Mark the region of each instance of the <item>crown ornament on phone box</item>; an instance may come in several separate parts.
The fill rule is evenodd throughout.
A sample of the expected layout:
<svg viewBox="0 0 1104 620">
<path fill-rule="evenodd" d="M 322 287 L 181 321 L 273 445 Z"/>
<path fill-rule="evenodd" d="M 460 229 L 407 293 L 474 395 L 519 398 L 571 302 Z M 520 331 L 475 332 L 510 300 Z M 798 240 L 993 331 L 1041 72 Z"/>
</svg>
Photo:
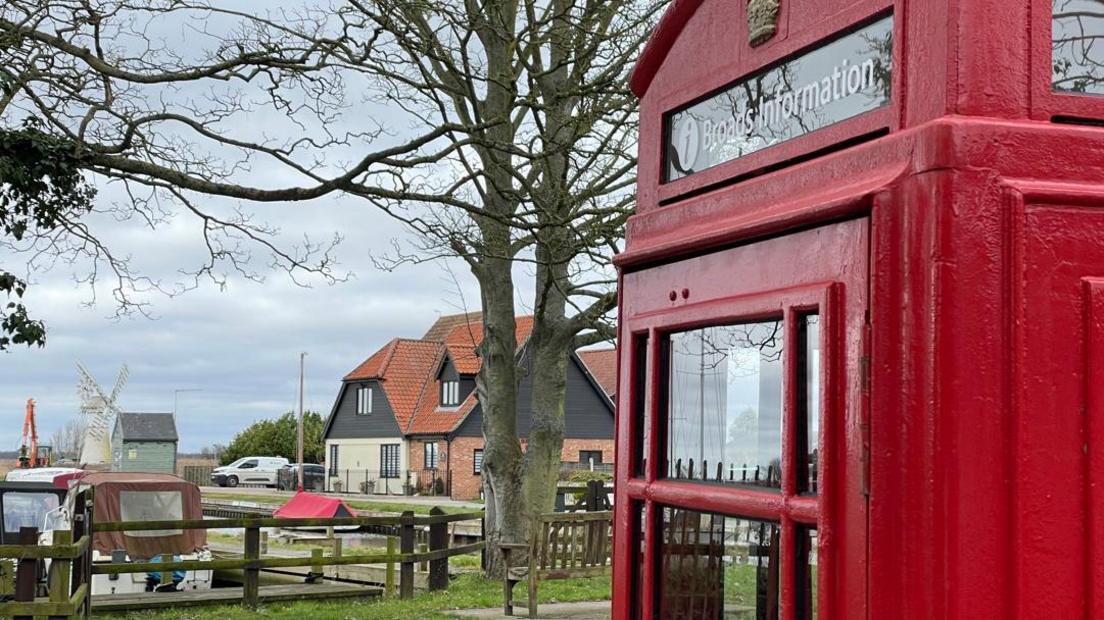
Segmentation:
<svg viewBox="0 0 1104 620">
<path fill-rule="evenodd" d="M 780 4 L 780 0 L 747 0 L 747 12 L 749 39 L 749 44 L 754 47 L 763 44 L 772 38 L 777 31 L 777 26 Z"/>
</svg>

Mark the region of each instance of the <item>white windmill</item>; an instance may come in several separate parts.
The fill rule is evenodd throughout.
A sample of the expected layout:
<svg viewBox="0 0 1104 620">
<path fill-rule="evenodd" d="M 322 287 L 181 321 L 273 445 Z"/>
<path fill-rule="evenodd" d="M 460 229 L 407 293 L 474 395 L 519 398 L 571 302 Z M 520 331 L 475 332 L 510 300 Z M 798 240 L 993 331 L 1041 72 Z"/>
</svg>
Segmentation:
<svg viewBox="0 0 1104 620">
<path fill-rule="evenodd" d="M 129 372 L 125 363 L 121 368 L 111 393 L 107 395 L 85 367 L 78 362 L 77 366 L 80 377 L 78 388 L 85 430 L 80 460 L 81 466 L 111 464 L 110 433 L 118 412 L 117 399 L 129 376 Z"/>
</svg>

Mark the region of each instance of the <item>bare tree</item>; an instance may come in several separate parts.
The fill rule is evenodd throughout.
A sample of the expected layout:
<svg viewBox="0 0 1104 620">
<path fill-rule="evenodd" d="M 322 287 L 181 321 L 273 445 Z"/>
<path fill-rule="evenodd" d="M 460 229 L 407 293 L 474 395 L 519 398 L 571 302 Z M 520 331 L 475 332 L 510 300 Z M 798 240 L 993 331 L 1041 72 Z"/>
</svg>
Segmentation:
<svg viewBox="0 0 1104 620">
<path fill-rule="evenodd" d="M 440 161 L 452 162 L 451 169 L 414 184 L 406 174 L 401 197 L 371 200 L 409 225 L 422 239 L 417 252 L 399 258 L 416 262 L 446 255 L 463 257 L 480 284 L 485 331 L 480 351 L 483 363 L 477 382 L 482 409 L 485 446 L 482 475 L 488 518 L 488 544 L 526 540 L 528 517 L 552 508 L 563 443 L 566 376 L 570 353 L 580 346 L 613 338 L 606 319 L 616 300 L 609 264 L 631 209 L 635 176 L 635 101 L 626 84 L 631 64 L 664 2 L 560 0 L 546 2 L 422 3 L 398 0 L 357 4 L 347 20 L 382 35 L 363 63 L 382 79 L 381 101 L 407 110 L 430 126 L 461 125 L 466 130 L 450 132 Z M 531 425 L 525 453 L 518 440 L 518 344 L 515 338 L 515 289 L 512 266 L 527 265 L 535 277 L 533 330 L 528 343 L 533 388 Z M 410 195 L 437 207 L 410 214 Z M 368 21 L 365 26 L 352 21 L 353 14 Z"/>
<path fill-rule="evenodd" d="M 264 277 L 251 261 L 257 249 L 268 255 L 271 268 L 284 270 L 299 283 L 304 276 L 339 281 L 332 252 L 340 237 L 319 243 L 306 238 L 294 245 L 276 243 L 277 230 L 237 207 L 237 201 L 275 202 L 313 200 L 335 191 L 373 163 L 415 147 L 382 150 L 347 166 L 325 164 L 326 147 L 362 146 L 379 134 L 380 128 L 334 133 L 327 126 L 344 105 L 338 68 L 329 66 L 330 46 L 318 31 L 296 31 L 305 21 L 288 18 L 288 26 L 245 14 L 174 0 L 9 0 L 0 5 L 0 148 L 0 210 L 31 192 L 11 192 L 12 181 L 20 179 L 11 156 L 28 151 L 27 145 L 53 155 L 48 161 L 64 172 L 77 167 L 102 186 L 118 185 L 126 198 L 117 204 L 100 201 L 83 209 L 89 197 L 75 181 L 75 208 L 57 209 L 49 219 L 22 217 L 32 225 L 14 233 L 1 210 L 0 249 L 25 258 L 27 275 L 58 264 L 80 263 L 77 279 L 87 284 L 94 302 L 98 283 L 107 280 L 118 313 L 145 312 L 145 293 L 177 294 L 195 286 L 205 277 L 222 286 L 230 272 L 255 281 Z M 181 267 L 183 279 L 166 284 L 134 271 L 127 253 L 108 246 L 88 216 L 89 209 L 106 221 L 121 220 L 154 229 L 179 211 L 196 217 L 207 256 L 198 264 Z M 42 343 L 42 326 L 28 318 L 26 308 L 13 306 L 4 326 L 26 343 Z M 249 185 L 254 167 L 274 164 L 281 167 L 289 185 L 277 188 Z M 273 136 L 267 124 L 248 121 L 253 114 L 267 110 L 281 115 L 292 132 Z M 0 291 L 22 296 L 26 281 L 1 270 Z M 185 32 L 169 42 L 171 29 Z M 219 203 L 203 196 L 231 199 Z"/>
<path fill-rule="evenodd" d="M 62 458 L 75 459 L 79 458 L 84 438 L 84 425 L 81 419 L 73 418 L 55 430 L 50 437 L 51 444 L 56 458 Z"/>
<path fill-rule="evenodd" d="M 270 243 L 270 231 L 243 213 L 220 214 L 205 207 L 199 194 L 257 202 L 312 200 L 337 191 L 357 196 L 406 224 L 416 235 L 415 249 L 386 257 L 390 264 L 459 256 L 480 284 L 484 329 L 478 386 L 486 440 L 483 474 L 488 516 L 488 544 L 526 539 L 528 516 L 551 507 L 563 440 L 566 371 L 570 353 L 579 346 L 613 337 L 606 319 L 616 300 L 608 264 L 630 210 L 635 178 L 635 101 L 626 85 L 631 64 L 666 0 L 353 0 L 262 12 L 240 12 L 189 0 L 10 0 L 0 11 L 0 118 L 11 127 L 22 114 L 35 117 L 55 137 L 71 145 L 83 169 L 128 188 L 127 215 L 156 223 L 169 202 L 201 219 L 211 259 L 192 274 L 213 276 L 216 261 L 242 270 L 249 245 L 261 244 L 289 272 L 314 271 L 331 277 L 328 246 L 306 245 L 291 254 Z M 515 268 L 528 269 L 535 278 L 533 331 L 528 344 L 534 386 L 532 427 L 525 453 L 517 437 L 518 385 L 522 377 L 515 331 Z M 287 184 L 277 188 L 248 183 L 251 170 L 272 165 L 286 171 Z M 281 113 L 291 130 L 278 137 L 273 127 L 248 122 L 261 109 Z M 187 52 L 157 36 L 165 22 L 189 30 Z M 92 244 L 125 283 L 127 274 L 102 245 Z"/>
</svg>

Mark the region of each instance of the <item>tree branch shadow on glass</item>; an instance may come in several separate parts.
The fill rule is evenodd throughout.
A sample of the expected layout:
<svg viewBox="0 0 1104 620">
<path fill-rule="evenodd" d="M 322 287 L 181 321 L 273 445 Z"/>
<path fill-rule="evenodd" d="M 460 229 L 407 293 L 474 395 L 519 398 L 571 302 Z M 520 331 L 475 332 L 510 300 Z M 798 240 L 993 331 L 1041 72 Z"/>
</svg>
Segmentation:
<svg viewBox="0 0 1104 620">
<path fill-rule="evenodd" d="M 804 53 L 732 83 L 720 91 L 667 115 L 665 143 L 665 181 L 674 181 L 888 105 L 891 99 L 892 75 L 893 17 L 886 16 Z"/>
<path fill-rule="evenodd" d="M 1097 0 L 1054 0 L 1052 6 L 1052 87 L 1055 91 L 1088 94 L 1104 94 L 1104 6 L 1104 2 Z"/>
<path fill-rule="evenodd" d="M 783 326 L 781 319 L 763 322 L 706 328 L 671 334 L 668 345 L 668 368 L 666 436 L 666 474 L 667 478 L 708 483 L 780 489 L 781 483 L 782 428 Z"/>
</svg>

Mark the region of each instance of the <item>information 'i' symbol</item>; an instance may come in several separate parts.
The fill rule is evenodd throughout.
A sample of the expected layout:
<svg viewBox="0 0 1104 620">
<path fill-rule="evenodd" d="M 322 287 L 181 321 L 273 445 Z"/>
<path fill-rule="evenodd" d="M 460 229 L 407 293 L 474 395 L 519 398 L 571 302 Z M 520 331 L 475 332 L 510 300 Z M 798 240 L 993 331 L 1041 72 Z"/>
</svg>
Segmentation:
<svg viewBox="0 0 1104 620">
<path fill-rule="evenodd" d="M 687 173 L 693 170 L 698 156 L 701 143 L 701 134 L 699 124 L 694 118 L 687 118 L 685 122 L 681 123 L 676 126 L 673 142 L 675 146 L 678 160 L 678 167 L 682 172 Z"/>
</svg>

